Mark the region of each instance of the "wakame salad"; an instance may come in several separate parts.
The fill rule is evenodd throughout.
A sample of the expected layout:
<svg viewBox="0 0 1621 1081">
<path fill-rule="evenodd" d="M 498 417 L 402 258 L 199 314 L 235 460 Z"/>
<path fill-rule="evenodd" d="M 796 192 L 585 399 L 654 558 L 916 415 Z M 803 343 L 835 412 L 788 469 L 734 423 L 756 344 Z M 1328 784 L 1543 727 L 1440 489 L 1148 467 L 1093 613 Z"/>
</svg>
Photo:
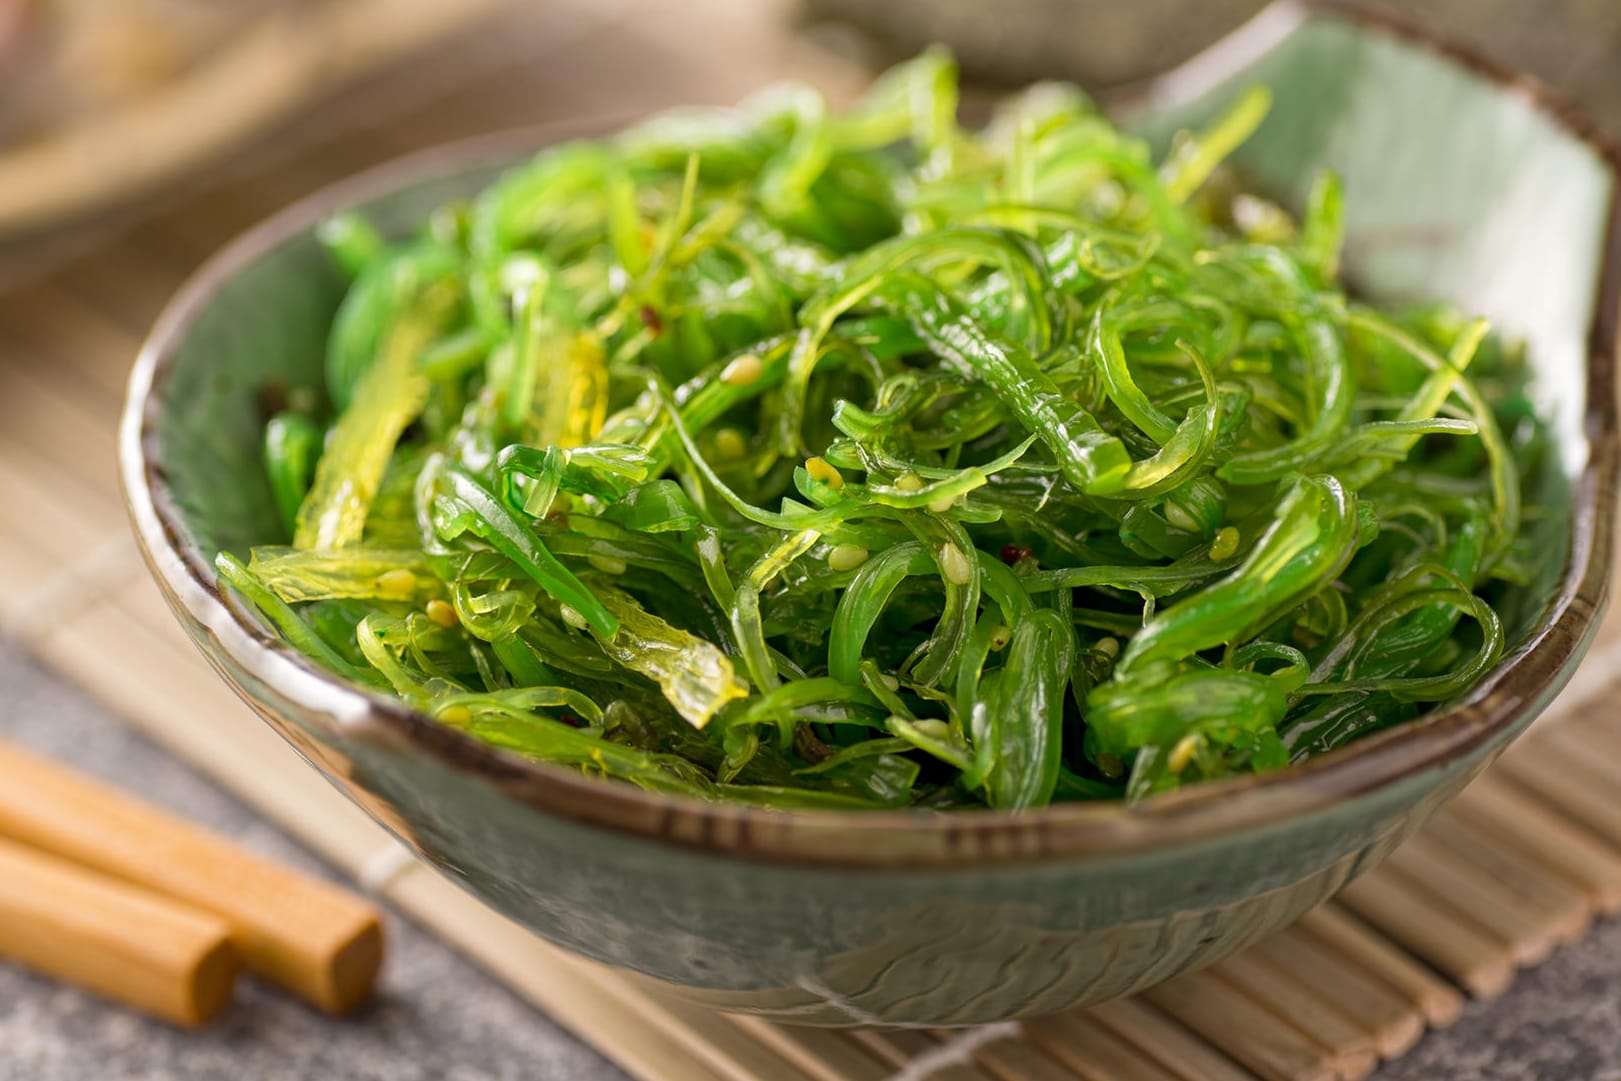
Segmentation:
<svg viewBox="0 0 1621 1081">
<path fill-rule="evenodd" d="M 667 792 L 781 808 L 1038 808 L 1058 800 L 1137 799 L 1190 782 L 1282 767 L 1422 713 L 1470 689 L 1505 648 L 1500 599 L 1528 576 L 1519 490 L 1546 442 L 1524 393 L 1524 360 L 1475 321 L 1440 306 L 1388 314 L 1349 297 L 1339 279 L 1343 193 L 1334 175 L 1319 176 L 1299 219 L 1239 188 L 1220 162 L 1264 120 L 1269 95 L 1255 88 L 1210 130 L 1182 135 L 1160 162 L 1070 86 L 1040 85 L 1010 98 L 976 131 L 958 124 L 955 65 L 935 50 L 891 70 L 843 114 L 802 85 L 772 89 L 737 109 L 670 112 L 614 137 L 556 145 L 396 240 L 353 214 L 328 220 L 320 235 L 351 282 L 331 326 L 324 386 L 290 387 L 264 428 L 264 467 L 286 534 L 217 564 L 221 575 L 301 653 L 506 751 Z"/>
</svg>

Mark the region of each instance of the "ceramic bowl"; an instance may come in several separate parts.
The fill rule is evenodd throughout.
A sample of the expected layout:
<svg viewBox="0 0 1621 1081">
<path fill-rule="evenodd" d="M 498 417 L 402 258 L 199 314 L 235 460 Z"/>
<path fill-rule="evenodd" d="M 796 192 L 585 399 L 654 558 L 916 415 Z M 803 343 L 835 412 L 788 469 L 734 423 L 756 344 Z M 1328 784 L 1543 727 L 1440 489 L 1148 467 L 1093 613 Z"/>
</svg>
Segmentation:
<svg viewBox="0 0 1621 1081">
<path fill-rule="evenodd" d="M 404 230 L 441 199 L 472 192 L 547 140 L 534 133 L 431 151 L 317 195 L 274 218 L 214 258 L 164 314 L 135 369 L 122 436 L 123 475 L 135 525 L 154 574 L 185 627 L 224 678 L 319 770 L 444 873 L 490 905 L 546 938 L 714 1005 L 810 1023 L 964 1024 L 1045 1013 L 1129 993 L 1221 957 L 1285 924 L 1382 858 L 1533 720 L 1566 681 L 1587 644 L 1606 593 L 1616 481 L 1616 159 L 1582 124 L 1527 82 L 1380 21 L 1337 9 L 1276 6 L 1234 37 L 1133 96 L 1123 116 L 1154 139 L 1212 116 L 1249 83 L 1271 84 L 1276 110 L 1235 162 L 1253 184 L 1297 203 L 1316 168 L 1330 165 L 1346 177 L 1350 277 L 1371 298 L 1447 297 L 1527 342 L 1559 452 L 1540 484 L 1542 580 L 1511 628 L 1511 649 L 1474 693 L 1418 721 L 1280 772 L 1210 783 L 1128 806 L 1067 804 L 1027 814 L 779 813 L 670 798 L 508 756 L 314 668 L 220 591 L 210 558 L 275 533 L 273 504 L 258 463 L 259 391 L 271 381 L 316 383 L 326 329 L 342 287 L 311 235 L 317 222 L 338 208 L 357 207 L 386 228 Z"/>
</svg>

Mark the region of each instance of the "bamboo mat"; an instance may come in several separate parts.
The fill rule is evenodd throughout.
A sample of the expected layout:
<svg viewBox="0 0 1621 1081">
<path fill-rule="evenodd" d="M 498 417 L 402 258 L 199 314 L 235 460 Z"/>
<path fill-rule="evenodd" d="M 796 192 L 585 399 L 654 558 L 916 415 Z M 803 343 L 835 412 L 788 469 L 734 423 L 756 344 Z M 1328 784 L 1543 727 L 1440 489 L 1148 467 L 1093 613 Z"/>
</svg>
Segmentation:
<svg viewBox="0 0 1621 1081">
<path fill-rule="evenodd" d="M 654 1081 L 1306 1081 L 1360 1078 L 1458 1016 L 1467 997 L 1499 994 L 1519 969 L 1580 938 L 1595 918 L 1621 910 L 1621 721 L 1602 706 L 1621 647 L 1621 627 L 1613 620 L 1558 711 L 1390 860 L 1292 928 L 1239 956 L 1128 1001 L 1048 1019 L 955 1032 L 806 1030 L 708 1012 L 549 946 L 489 911 L 419 863 L 305 765 L 212 675 L 163 606 L 130 540 L 114 477 L 114 426 L 128 365 L 156 310 L 196 261 L 254 218 L 323 182 L 408 148 L 476 130 L 596 109 L 616 114 L 668 100 L 726 100 L 786 72 L 838 88 L 857 85 L 858 75 L 781 36 L 765 8 L 742 0 L 698 0 L 685 15 L 697 36 L 679 41 L 661 35 L 636 3 L 523 16 L 534 54 L 522 65 L 487 64 L 422 107 L 258 157 L 253 168 L 90 249 L 50 277 L 0 298 L 0 632 L 221 782 L 407 916 L 433 929 L 639 1079 Z"/>
</svg>

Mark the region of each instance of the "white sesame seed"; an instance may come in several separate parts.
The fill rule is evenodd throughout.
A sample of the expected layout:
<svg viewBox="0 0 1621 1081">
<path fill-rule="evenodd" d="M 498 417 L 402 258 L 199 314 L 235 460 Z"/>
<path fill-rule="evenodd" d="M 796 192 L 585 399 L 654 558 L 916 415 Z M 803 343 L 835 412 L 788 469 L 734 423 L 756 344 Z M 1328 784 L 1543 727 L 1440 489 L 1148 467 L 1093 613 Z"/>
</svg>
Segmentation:
<svg viewBox="0 0 1621 1081">
<path fill-rule="evenodd" d="M 726 385 L 739 388 L 750 386 L 758 380 L 763 372 L 764 366 L 760 357 L 753 353 L 744 353 L 733 359 L 721 372 L 720 379 Z"/>
<path fill-rule="evenodd" d="M 713 448 L 718 457 L 728 461 L 735 461 L 742 458 L 747 452 L 747 444 L 741 432 L 734 428 L 722 428 L 715 433 L 713 440 Z"/>
<path fill-rule="evenodd" d="M 449 629 L 457 627 L 459 623 L 459 618 L 454 608 L 450 603 L 438 598 L 429 600 L 425 608 L 425 613 L 429 619 L 439 626 Z"/>
<path fill-rule="evenodd" d="M 613 575 L 623 574 L 627 569 L 627 564 L 624 559 L 608 555 L 590 554 L 587 559 L 591 566 L 606 574 Z"/>
<path fill-rule="evenodd" d="M 417 589 L 417 578 L 412 572 L 403 568 L 395 568 L 378 576 L 376 583 L 378 590 L 384 595 L 397 598 L 409 598 Z"/>
<path fill-rule="evenodd" d="M 829 568 L 838 572 L 853 570 L 866 562 L 869 557 L 869 551 L 860 545 L 840 544 L 831 549 L 825 559 Z"/>
</svg>

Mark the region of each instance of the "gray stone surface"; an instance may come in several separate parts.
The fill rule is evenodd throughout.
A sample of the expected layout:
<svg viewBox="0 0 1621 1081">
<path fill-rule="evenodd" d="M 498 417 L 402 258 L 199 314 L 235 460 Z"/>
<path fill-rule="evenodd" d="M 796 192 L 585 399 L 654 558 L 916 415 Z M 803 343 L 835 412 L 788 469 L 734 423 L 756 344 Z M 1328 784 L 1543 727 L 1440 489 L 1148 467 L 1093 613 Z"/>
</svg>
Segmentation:
<svg viewBox="0 0 1621 1081">
<path fill-rule="evenodd" d="M 397 917 L 390 919 L 391 958 L 380 997 L 357 1017 L 334 1021 L 246 980 L 232 1009 L 214 1026 L 200 1033 L 183 1033 L 0 964 L 0 1081 L 500 1081 L 623 1081 L 620 1071 L 439 942 Z M 1611 921 L 1543 966 L 1522 975 L 1509 993 L 1495 1002 L 1474 1004 L 1456 1027 L 1428 1038 L 1410 1055 L 1378 1072 L 1375 1081 L 1621 1081 L 1621 922 Z M 320 871 L 319 864 L 246 808 L 114 719 L 109 713 L 7 648 L 0 646 L 0 734 L 111 780 L 287 862 Z"/>
</svg>

